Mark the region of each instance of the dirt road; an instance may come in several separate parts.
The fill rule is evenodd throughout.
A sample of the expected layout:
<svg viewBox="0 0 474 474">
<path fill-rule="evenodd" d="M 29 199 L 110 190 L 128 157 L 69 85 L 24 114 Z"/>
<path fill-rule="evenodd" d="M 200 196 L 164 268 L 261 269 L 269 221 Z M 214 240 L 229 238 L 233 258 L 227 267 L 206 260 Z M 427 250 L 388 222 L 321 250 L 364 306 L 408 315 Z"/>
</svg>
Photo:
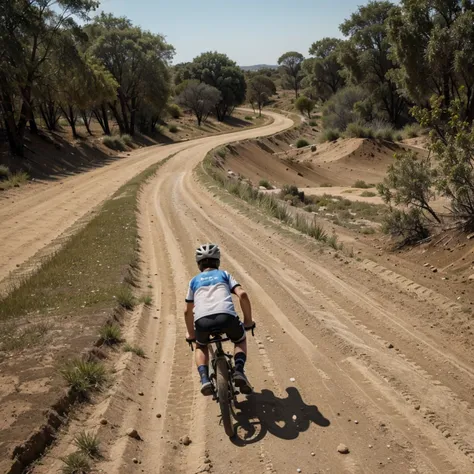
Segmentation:
<svg viewBox="0 0 474 474">
<path fill-rule="evenodd" d="M 206 190 L 192 172 L 210 147 L 224 143 L 230 137 L 216 137 L 174 147 L 181 152 L 161 168 L 155 179 L 145 189 L 140 202 L 140 214 L 145 282 L 152 287 L 154 306 L 150 314 L 141 315 L 138 342 L 148 357 L 129 366 L 111 403 L 116 418 L 109 420 L 106 459 L 97 466 L 107 473 L 240 473 L 244 472 L 313 473 L 474 473 L 474 414 L 472 407 L 474 388 L 474 353 L 427 323 L 435 315 L 445 318 L 456 318 L 457 304 L 440 295 L 368 260 L 335 258 L 334 251 L 314 249 L 308 240 L 288 232 L 283 234 L 262 218 L 250 218 L 247 213 L 217 199 L 218 190 Z M 242 398 L 237 409 L 238 438 L 231 443 L 219 423 L 217 404 L 198 394 L 198 382 L 190 353 L 185 343 L 182 310 L 187 281 L 196 272 L 192 250 L 202 241 L 216 241 L 222 246 L 224 267 L 233 273 L 248 291 L 252 300 L 259 332 L 251 339 L 248 372 L 257 393 L 247 400 Z M 76 177 L 82 188 L 57 190 L 52 199 L 70 209 L 70 202 L 80 198 L 91 208 L 118 187 L 120 181 L 171 152 L 170 148 L 146 151 L 107 170 L 97 170 L 95 185 Z M 278 117 L 273 124 L 262 129 L 231 135 L 233 139 L 265 134 L 288 126 L 287 120 Z M 139 430 L 141 442 L 123 435 L 131 425 Z M 186 447 L 178 441 L 188 435 L 193 443 Z M 338 445 L 345 444 L 350 454 L 339 454 Z M 43 241 L 52 238 L 44 227 Z M 33 472 L 56 472 L 39 467 Z M 96 416 L 89 426 L 99 423 Z"/>
<path fill-rule="evenodd" d="M 148 318 L 141 330 L 141 343 L 151 356 L 137 371 L 121 395 L 133 399 L 117 422 L 121 434 L 130 425 L 140 427 L 141 443 L 121 437 L 112 444 L 109 461 L 100 466 L 106 472 L 219 473 L 264 472 L 351 473 L 474 473 L 473 353 L 443 337 L 423 322 L 433 313 L 448 317 L 457 311 L 455 303 L 371 262 L 333 258 L 333 254 L 311 250 L 307 240 L 278 233 L 272 225 L 263 225 L 215 198 L 214 190 L 205 190 L 192 173 L 204 155 L 207 145 L 182 152 L 165 165 L 144 193 L 141 204 L 141 220 L 147 280 L 153 287 L 157 318 Z M 194 274 L 193 249 L 202 241 L 216 241 L 222 246 L 224 264 L 251 294 L 258 326 L 257 336 L 251 340 L 248 373 L 255 385 L 256 395 L 248 400 L 242 399 L 238 407 L 239 437 L 231 443 L 219 425 L 218 406 L 198 393 L 198 383 L 191 356 L 183 340 L 185 333 L 182 315 L 184 293 L 189 278 Z M 178 441 L 186 435 L 193 441 L 187 448 Z M 349 454 L 338 453 L 340 443 L 348 446 Z M 141 463 L 136 468 L 131 462 L 134 457 Z M 145 394 L 137 400 L 138 386 Z"/>
<path fill-rule="evenodd" d="M 12 193 L 0 194 L 0 242 L 0 291 L 2 281 L 12 272 L 21 272 L 28 269 L 22 266 L 29 260 L 28 266 L 33 266 L 36 260 L 31 257 L 40 256 L 54 249 L 64 237 L 74 230 L 74 226 L 116 191 L 125 182 L 151 165 L 178 151 L 196 147 L 204 143 L 211 149 L 221 143 L 275 133 L 289 126 L 290 122 L 278 117 L 275 123 L 259 129 L 249 129 L 239 132 L 211 137 L 165 146 L 154 146 L 132 153 L 130 157 L 125 155 L 111 164 L 89 172 L 68 177 L 52 182 L 38 183 Z"/>
</svg>

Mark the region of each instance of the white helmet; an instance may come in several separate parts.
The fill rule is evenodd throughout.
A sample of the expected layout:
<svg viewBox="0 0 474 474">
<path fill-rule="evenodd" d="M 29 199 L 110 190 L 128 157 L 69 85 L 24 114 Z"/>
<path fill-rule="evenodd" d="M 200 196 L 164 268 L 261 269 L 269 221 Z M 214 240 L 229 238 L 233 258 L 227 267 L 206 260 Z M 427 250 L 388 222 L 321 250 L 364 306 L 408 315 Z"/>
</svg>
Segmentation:
<svg viewBox="0 0 474 474">
<path fill-rule="evenodd" d="M 205 259 L 215 259 L 220 260 L 220 249 L 218 245 L 210 243 L 207 243 L 202 245 L 196 249 L 196 262 L 198 263 Z"/>
</svg>

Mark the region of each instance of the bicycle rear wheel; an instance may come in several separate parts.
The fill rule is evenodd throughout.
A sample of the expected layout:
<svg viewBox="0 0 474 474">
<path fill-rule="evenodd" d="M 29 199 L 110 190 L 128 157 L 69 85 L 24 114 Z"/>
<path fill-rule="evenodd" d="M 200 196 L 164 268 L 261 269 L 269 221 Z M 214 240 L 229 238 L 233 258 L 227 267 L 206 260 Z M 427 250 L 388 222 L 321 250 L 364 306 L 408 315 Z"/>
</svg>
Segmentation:
<svg viewBox="0 0 474 474">
<path fill-rule="evenodd" d="M 216 360 L 216 382 L 220 409 L 224 426 L 225 432 L 229 437 L 233 437 L 235 433 L 234 427 L 232 419 L 231 404 L 229 389 L 229 375 L 227 362 L 223 357 Z"/>
</svg>

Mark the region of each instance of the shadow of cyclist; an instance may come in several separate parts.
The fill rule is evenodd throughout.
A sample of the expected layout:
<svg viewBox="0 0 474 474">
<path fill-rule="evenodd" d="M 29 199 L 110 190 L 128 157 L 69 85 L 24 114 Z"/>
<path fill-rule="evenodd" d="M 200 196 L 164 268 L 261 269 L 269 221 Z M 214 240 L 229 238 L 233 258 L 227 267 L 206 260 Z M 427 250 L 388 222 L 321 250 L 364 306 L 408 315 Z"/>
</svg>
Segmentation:
<svg viewBox="0 0 474 474">
<path fill-rule="evenodd" d="M 296 387 L 287 387 L 288 398 L 278 398 L 272 391 L 265 389 L 260 393 L 254 393 L 241 402 L 237 402 L 234 416 L 237 421 L 236 428 L 237 435 L 232 440 L 235 445 L 242 446 L 258 442 L 269 433 L 279 438 L 289 440 L 297 438 L 301 432 L 307 431 L 312 423 L 322 427 L 330 426 L 330 421 L 322 415 L 315 405 L 306 405 Z"/>
</svg>

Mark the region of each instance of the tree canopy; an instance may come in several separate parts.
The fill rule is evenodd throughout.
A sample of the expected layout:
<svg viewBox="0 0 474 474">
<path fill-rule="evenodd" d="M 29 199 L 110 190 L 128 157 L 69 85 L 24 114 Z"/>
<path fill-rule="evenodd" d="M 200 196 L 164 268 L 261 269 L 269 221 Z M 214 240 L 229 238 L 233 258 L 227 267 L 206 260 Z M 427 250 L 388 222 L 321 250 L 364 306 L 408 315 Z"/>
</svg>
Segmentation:
<svg viewBox="0 0 474 474">
<path fill-rule="evenodd" d="M 283 83 L 286 87 L 295 90 L 295 96 L 298 97 L 301 82 L 303 78 L 302 68 L 302 64 L 304 60 L 304 57 L 300 52 L 291 51 L 284 54 L 278 59 L 278 63 L 281 67 L 284 74 L 283 79 Z"/>
</svg>

